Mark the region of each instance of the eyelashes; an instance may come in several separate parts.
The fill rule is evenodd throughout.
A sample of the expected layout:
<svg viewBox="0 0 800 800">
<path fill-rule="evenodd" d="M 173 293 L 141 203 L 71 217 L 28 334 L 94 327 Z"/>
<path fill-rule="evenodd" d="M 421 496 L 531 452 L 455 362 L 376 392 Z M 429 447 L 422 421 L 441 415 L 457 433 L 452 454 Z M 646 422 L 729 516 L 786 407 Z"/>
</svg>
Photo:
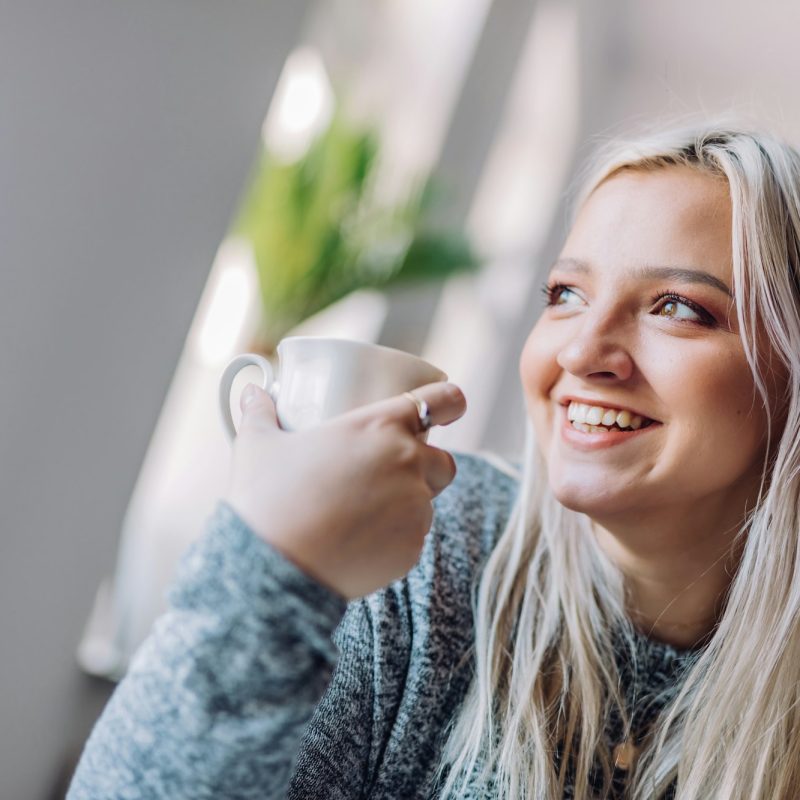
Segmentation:
<svg viewBox="0 0 800 800">
<path fill-rule="evenodd" d="M 681 304 L 686 306 L 692 310 L 699 318 L 699 320 L 684 320 L 688 322 L 693 322 L 707 327 L 711 327 L 715 325 L 716 321 L 712 315 L 704 308 L 695 302 L 676 293 L 667 291 L 667 292 L 658 292 L 652 301 L 656 303 L 662 300 L 667 301 L 662 305 L 662 309 L 669 302 Z"/>
<path fill-rule="evenodd" d="M 655 294 L 650 300 L 650 304 L 656 307 L 660 302 L 659 313 L 672 304 L 674 306 L 683 305 L 692 311 L 699 319 L 688 319 L 684 317 L 677 317 L 666 314 L 660 314 L 666 318 L 682 323 L 688 323 L 711 328 L 717 324 L 712 314 L 695 302 L 673 291 L 662 291 Z M 541 288 L 546 306 L 569 305 L 558 301 L 566 291 L 578 297 L 580 296 L 568 285 L 557 282 L 546 282 Z"/>
<path fill-rule="evenodd" d="M 541 288 L 545 303 L 548 306 L 553 306 L 557 304 L 558 297 L 560 296 L 561 290 L 569 290 L 568 286 L 564 284 L 556 282 L 545 282 Z"/>
</svg>

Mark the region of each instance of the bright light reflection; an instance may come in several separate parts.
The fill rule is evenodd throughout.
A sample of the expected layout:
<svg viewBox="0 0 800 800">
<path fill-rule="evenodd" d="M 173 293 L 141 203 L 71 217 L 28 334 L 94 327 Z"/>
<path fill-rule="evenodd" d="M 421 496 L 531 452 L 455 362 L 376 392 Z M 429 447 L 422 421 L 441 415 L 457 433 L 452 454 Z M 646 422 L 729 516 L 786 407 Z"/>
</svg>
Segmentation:
<svg viewBox="0 0 800 800">
<path fill-rule="evenodd" d="M 247 320 L 249 310 L 256 288 L 252 251 L 245 241 L 230 238 L 221 245 L 207 291 L 209 299 L 206 304 L 197 341 L 197 345 L 200 357 L 204 363 L 215 365 L 223 362 L 232 356 Z"/>
<path fill-rule="evenodd" d="M 273 99 L 262 129 L 262 137 L 266 148 L 275 156 L 286 161 L 293 161 L 304 154 L 313 139 L 328 123 L 333 112 L 333 94 L 323 62 L 317 51 L 310 47 L 302 47 L 294 51 L 287 60 L 277 85 Z"/>
</svg>

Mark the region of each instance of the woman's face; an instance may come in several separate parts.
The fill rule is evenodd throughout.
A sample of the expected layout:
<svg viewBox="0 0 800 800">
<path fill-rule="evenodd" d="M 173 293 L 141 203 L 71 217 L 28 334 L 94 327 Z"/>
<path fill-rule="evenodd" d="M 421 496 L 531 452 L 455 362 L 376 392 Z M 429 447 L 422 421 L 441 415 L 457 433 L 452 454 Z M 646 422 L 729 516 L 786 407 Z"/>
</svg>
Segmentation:
<svg viewBox="0 0 800 800">
<path fill-rule="evenodd" d="M 622 170 L 601 184 L 586 201 L 548 278 L 548 305 L 527 340 L 519 363 L 527 408 L 546 462 L 552 490 L 562 504 L 597 518 L 661 509 L 696 507 L 726 515 L 734 504 L 743 511 L 760 474 L 765 445 L 766 415 L 758 397 L 737 328 L 732 293 L 731 203 L 726 183 L 688 167 L 671 167 L 648 171 Z"/>
</svg>

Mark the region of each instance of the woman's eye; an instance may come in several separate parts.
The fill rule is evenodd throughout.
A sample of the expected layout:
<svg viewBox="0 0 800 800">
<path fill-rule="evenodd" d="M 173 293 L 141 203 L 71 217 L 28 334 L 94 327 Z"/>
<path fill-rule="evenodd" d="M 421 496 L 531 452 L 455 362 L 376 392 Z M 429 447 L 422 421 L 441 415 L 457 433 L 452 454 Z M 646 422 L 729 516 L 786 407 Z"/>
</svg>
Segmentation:
<svg viewBox="0 0 800 800">
<path fill-rule="evenodd" d="M 698 322 L 706 322 L 701 315 L 686 303 L 680 301 L 674 298 L 665 298 L 663 303 L 657 311 L 660 316 L 674 319 Z"/>
<path fill-rule="evenodd" d="M 579 305 L 583 303 L 582 299 L 576 292 L 566 285 L 561 284 L 545 285 L 545 294 L 547 305 L 552 306 Z"/>
</svg>

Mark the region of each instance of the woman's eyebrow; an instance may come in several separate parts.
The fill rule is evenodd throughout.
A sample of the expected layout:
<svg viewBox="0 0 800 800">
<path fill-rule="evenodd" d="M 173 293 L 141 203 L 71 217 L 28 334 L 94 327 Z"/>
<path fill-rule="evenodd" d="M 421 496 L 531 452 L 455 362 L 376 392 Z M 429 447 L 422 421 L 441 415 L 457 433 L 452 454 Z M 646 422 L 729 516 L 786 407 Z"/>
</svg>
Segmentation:
<svg viewBox="0 0 800 800">
<path fill-rule="evenodd" d="M 642 280 L 667 280 L 687 284 L 698 283 L 710 286 L 724 292 L 729 298 L 733 299 L 733 295 L 729 287 L 721 280 L 712 274 L 700 269 L 671 266 L 655 266 L 648 265 L 632 268 L 631 273 L 632 277 Z M 593 271 L 589 263 L 581 259 L 569 258 L 560 258 L 554 263 L 553 267 L 564 271 L 589 274 Z"/>
</svg>

